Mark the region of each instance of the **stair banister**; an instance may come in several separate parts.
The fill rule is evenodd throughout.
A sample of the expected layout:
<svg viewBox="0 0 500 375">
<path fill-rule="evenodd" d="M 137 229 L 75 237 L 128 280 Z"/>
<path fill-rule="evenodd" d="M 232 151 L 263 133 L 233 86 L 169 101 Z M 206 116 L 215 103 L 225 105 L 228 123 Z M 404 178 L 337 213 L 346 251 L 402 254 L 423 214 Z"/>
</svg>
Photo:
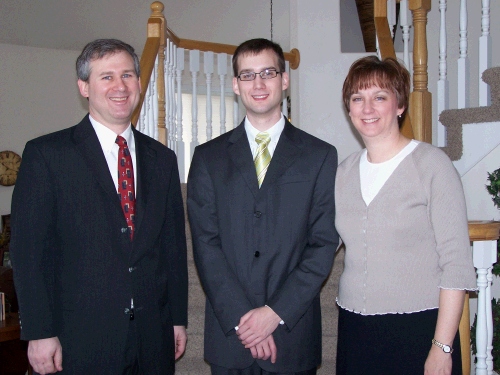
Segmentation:
<svg viewBox="0 0 500 375">
<path fill-rule="evenodd" d="M 156 1 L 151 4 L 151 15 L 148 20 L 147 31 L 147 37 L 144 49 L 140 59 L 141 75 L 141 93 L 140 100 L 132 116 L 132 124 L 137 124 L 146 93 L 154 67 L 157 56 L 159 69 L 157 73 L 158 107 L 158 138 L 162 143 L 166 143 L 167 139 L 165 100 L 165 78 L 164 74 L 165 50 L 167 39 L 178 47 L 190 50 L 209 51 L 216 53 L 225 53 L 232 55 L 238 46 L 179 38 L 174 32 L 167 27 L 167 22 L 163 14 L 164 6 L 162 2 Z M 300 53 L 296 48 L 284 53 L 285 60 L 288 61 L 291 69 L 297 69 L 300 63 Z"/>
</svg>

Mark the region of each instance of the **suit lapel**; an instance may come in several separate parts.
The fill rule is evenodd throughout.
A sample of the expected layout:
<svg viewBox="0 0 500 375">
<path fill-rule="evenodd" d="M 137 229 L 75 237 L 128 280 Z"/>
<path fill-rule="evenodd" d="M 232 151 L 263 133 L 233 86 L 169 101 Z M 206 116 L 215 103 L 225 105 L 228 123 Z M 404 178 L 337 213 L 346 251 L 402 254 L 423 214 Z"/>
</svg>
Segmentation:
<svg viewBox="0 0 500 375">
<path fill-rule="evenodd" d="M 136 159 L 137 169 L 136 173 L 138 179 L 137 183 L 136 202 L 136 210 L 135 227 L 137 232 L 141 225 L 147 205 L 149 193 L 151 185 L 150 181 L 153 176 L 156 163 L 156 152 L 149 147 L 150 140 L 134 128 L 133 128 L 136 150 Z"/>
<path fill-rule="evenodd" d="M 114 202 L 121 213 L 121 206 L 117 194 L 116 188 L 111 177 L 108 165 L 104 156 L 100 143 L 87 115 L 76 127 L 73 136 L 74 141 L 82 156 L 87 166 L 92 172 L 93 176 L 95 177 L 102 188 L 110 197 L 110 201 Z"/>
<path fill-rule="evenodd" d="M 255 168 L 250 147 L 244 126 L 244 121 L 236 128 L 235 128 L 228 140 L 229 144 L 228 149 L 228 153 L 231 160 L 236 166 L 240 172 L 247 185 L 254 197 L 256 197 L 259 191 L 258 182 Z"/>
<path fill-rule="evenodd" d="M 272 187 L 279 178 L 293 163 L 300 155 L 301 153 L 302 142 L 298 136 L 297 129 L 286 120 L 285 121 L 285 126 L 273 155 L 267 172 L 261 187 L 260 191 L 266 190 L 268 185 Z"/>
</svg>

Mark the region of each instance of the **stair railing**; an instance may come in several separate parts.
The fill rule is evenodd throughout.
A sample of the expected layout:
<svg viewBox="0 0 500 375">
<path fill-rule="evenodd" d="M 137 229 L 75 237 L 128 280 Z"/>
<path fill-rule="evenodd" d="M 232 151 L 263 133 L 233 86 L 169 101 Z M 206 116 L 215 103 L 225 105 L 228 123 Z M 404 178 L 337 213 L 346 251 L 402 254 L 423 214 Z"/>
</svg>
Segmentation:
<svg viewBox="0 0 500 375">
<path fill-rule="evenodd" d="M 428 91 L 427 54 L 427 41 L 426 32 L 427 14 L 431 7 L 431 0 L 408 0 L 408 5 L 413 17 L 414 36 L 413 43 L 413 90 L 410 94 L 409 105 L 409 110 L 402 127 L 401 131 L 405 136 L 430 143 L 432 142 L 432 94 Z M 388 20 L 388 11 L 387 0 L 374 0 L 374 18 L 379 54 L 382 59 L 389 57 L 396 58 L 391 31 L 390 30 Z"/>
<path fill-rule="evenodd" d="M 241 120 L 239 102 L 232 91 L 230 83 L 233 75 L 230 59 L 238 46 L 179 38 L 174 32 L 167 27 L 167 22 L 163 13 L 164 7 L 161 2 L 156 1 L 151 4 L 151 15 L 148 21 L 146 44 L 140 60 L 141 70 L 141 100 L 133 115 L 132 120 L 139 130 L 157 139 L 175 151 L 178 158 L 181 181 L 185 181 L 188 167 L 195 147 L 200 143 L 226 131 L 226 117 L 231 111 L 225 107 L 232 104 L 232 126 L 236 126 Z M 300 52 L 296 49 L 284 53 L 287 71 L 298 68 L 300 61 Z M 213 92 L 220 97 L 219 113 L 212 115 L 212 106 Z M 191 113 L 187 112 L 183 100 L 186 91 L 190 96 Z M 286 95 L 283 99 L 282 112 L 289 118 L 288 103 Z M 206 102 L 205 113 L 198 112 L 198 101 Z M 203 134 L 199 134 L 198 119 L 201 123 L 206 117 Z M 218 92 L 215 87 L 213 76 L 219 77 L 220 87 Z M 212 125 L 212 117 L 218 117 L 220 124 Z M 184 126 L 183 122 L 187 122 L 186 117 L 190 118 L 191 128 Z M 191 138 L 190 142 L 185 139 L 190 132 Z M 190 79 L 192 84 L 189 88 L 186 84 Z"/>
</svg>

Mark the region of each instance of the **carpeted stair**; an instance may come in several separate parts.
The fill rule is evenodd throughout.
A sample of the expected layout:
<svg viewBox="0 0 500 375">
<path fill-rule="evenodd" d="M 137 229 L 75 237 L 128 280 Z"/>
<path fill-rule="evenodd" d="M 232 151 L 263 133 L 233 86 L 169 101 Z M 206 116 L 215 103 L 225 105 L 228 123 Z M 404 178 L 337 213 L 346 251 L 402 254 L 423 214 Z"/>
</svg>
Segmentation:
<svg viewBox="0 0 500 375">
<path fill-rule="evenodd" d="M 176 364 L 176 375 L 210 375 L 210 368 L 203 358 L 203 338 L 204 318 L 205 296 L 200 284 L 194 263 L 192 252 L 191 235 L 188 224 L 186 219 L 186 234 L 188 246 L 188 264 L 189 274 L 188 341 L 186 351 L 184 355 Z M 339 277 L 342 271 L 344 254 L 341 250 L 336 256 L 334 266 L 330 276 L 323 288 L 321 296 L 322 302 L 323 346 L 323 358 L 322 365 L 318 372 L 319 375 L 330 375 L 335 374 L 335 364 L 337 333 L 337 326 L 338 310 L 335 302 L 335 298 L 337 294 Z M 186 203 L 186 184 L 182 184 L 182 189 L 184 201 Z"/>
<path fill-rule="evenodd" d="M 489 107 L 475 107 L 459 109 L 451 109 L 442 111 L 439 117 L 440 122 L 447 128 L 447 146 L 441 148 L 445 151 L 452 161 L 460 160 L 463 154 L 463 133 L 462 135 L 463 124 L 476 124 L 480 126 L 481 123 L 496 122 L 500 121 L 500 67 L 494 67 L 485 70 L 482 75 L 482 80 L 490 86 L 491 104 Z M 478 131 L 481 131 L 479 127 Z"/>
</svg>

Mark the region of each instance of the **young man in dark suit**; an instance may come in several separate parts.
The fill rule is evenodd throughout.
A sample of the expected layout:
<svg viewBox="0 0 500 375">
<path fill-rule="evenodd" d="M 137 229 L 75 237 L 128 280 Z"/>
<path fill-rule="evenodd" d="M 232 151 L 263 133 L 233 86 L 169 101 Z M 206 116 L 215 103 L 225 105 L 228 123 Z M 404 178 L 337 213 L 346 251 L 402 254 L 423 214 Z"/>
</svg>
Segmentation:
<svg viewBox="0 0 500 375">
<path fill-rule="evenodd" d="M 246 108 L 246 117 L 237 128 L 196 148 L 190 170 L 188 182 L 188 213 L 193 237 L 194 255 L 201 281 L 207 296 L 205 326 L 205 358 L 211 365 L 212 375 L 293 374 L 313 375 L 321 361 L 321 330 L 320 289 L 330 271 L 338 241 L 335 225 L 334 187 L 338 153 L 334 147 L 292 126 L 280 111 L 282 91 L 287 89 L 289 81 L 281 46 L 265 39 L 253 39 L 245 42 L 238 47 L 233 56 L 233 89 Z"/>
<path fill-rule="evenodd" d="M 77 60 L 78 86 L 81 94 L 89 100 L 89 114 L 76 126 L 35 139 L 27 143 L 12 200 L 12 234 L 11 251 L 22 324 L 22 339 L 29 340 L 28 357 L 35 371 L 41 374 L 60 372 L 70 374 L 173 374 L 175 361 L 184 351 L 186 343 L 187 305 L 187 270 L 184 216 L 176 158 L 174 153 L 158 142 L 135 130 L 131 123 L 132 112 L 138 104 L 140 95 L 139 61 L 132 47 L 118 40 L 102 39 L 88 43 Z"/>
</svg>

